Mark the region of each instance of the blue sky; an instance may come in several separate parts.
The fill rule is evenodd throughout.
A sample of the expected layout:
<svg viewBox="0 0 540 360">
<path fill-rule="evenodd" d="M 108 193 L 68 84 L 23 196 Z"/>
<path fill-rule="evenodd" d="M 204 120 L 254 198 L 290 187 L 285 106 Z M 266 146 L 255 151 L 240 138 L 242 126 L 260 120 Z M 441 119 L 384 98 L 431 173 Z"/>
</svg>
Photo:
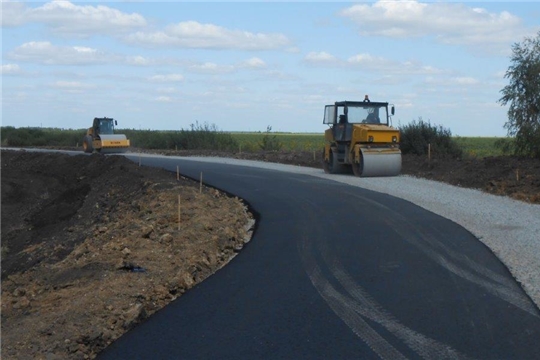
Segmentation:
<svg viewBox="0 0 540 360">
<path fill-rule="evenodd" d="M 510 64 L 511 45 L 540 31 L 540 2 L 430 2 L 410 1 L 348 2 L 156 2 L 6 2 L 2 1 L 2 126 L 37 126 L 79 129 L 88 127 L 94 117 L 108 116 L 117 119 L 121 128 L 168 130 L 186 129 L 194 122 L 214 124 L 224 131 L 265 131 L 268 125 L 275 131 L 304 132 L 324 132 L 322 121 L 324 105 L 343 100 L 362 100 L 366 93 L 375 101 L 386 101 L 396 105 L 395 126 L 420 118 L 448 128 L 458 136 L 505 136 L 506 109 L 497 103 L 501 90 L 507 83 L 504 74 Z"/>
</svg>

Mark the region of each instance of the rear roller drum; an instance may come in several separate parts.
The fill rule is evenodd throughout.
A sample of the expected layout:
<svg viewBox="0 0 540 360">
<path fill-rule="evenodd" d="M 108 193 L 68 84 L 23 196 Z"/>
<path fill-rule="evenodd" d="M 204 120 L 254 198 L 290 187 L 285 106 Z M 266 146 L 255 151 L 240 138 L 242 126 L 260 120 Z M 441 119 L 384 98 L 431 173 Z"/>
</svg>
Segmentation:
<svg viewBox="0 0 540 360">
<path fill-rule="evenodd" d="M 337 153 L 336 153 L 331 150 L 330 151 L 329 162 L 323 161 L 323 165 L 325 173 L 333 174 L 337 174 L 346 172 L 346 166 L 342 164 L 339 163 L 337 157 Z M 324 153 L 323 151 L 323 155 L 324 157 Z"/>
<path fill-rule="evenodd" d="M 361 158 L 359 163 L 352 163 L 352 169 L 355 176 L 360 177 L 362 176 L 363 168 L 363 162 Z"/>
<path fill-rule="evenodd" d="M 88 135 L 84 137 L 83 142 L 83 149 L 85 153 L 92 153 L 94 149 L 93 146 L 92 137 Z"/>
</svg>

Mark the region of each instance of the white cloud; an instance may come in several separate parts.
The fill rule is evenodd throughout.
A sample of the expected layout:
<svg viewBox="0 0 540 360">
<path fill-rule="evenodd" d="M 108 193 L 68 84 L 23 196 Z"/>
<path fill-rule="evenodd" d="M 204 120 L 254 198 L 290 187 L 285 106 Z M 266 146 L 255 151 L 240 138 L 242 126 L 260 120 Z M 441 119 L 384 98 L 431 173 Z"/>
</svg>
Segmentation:
<svg viewBox="0 0 540 360">
<path fill-rule="evenodd" d="M 176 92 L 176 88 L 172 87 L 163 87 L 156 89 L 157 92 L 162 93 L 172 93 Z"/>
<path fill-rule="evenodd" d="M 352 56 L 347 59 L 347 63 L 354 66 L 372 68 L 389 68 L 395 65 L 395 62 L 385 58 L 381 57 L 374 56 L 368 53 L 363 53 Z"/>
<path fill-rule="evenodd" d="M 341 11 L 340 15 L 350 19 L 357 25 L 362 36 L 381 36 L 395 38 L 426 37 L 433 36 L 439 43 L 467 46 L 476 50 L 509 51 L 512 43 L 526 35 L 534 34 L 536 30 L 526 28 L 520 18 L 506 11 L 498 13 L 489 12 L 484 9 L 470 7 L 464 4 L 443 2 L 423 3 L 416 1 L 387 1 L 381 0 L 371 5 L 363 4 L 351 6 Z"/>
<path fill-rule="evenodd" d="M 0 69 L 1 69 L 0 73 L 3 75 L 18 75 L 22 73 L 22 70 L 19 65 L 15 64 L 3 64 Z"/>
<path fill-rule="evenodd" d="M 77 5 L 64 0 L 50 2 L 38 7 L 33 8 L 18 3 L 2 2 L 3 13 L 2 18 L 3 26 L 14 26 L 26 23 L 43 23 L 49 27 L 55 32 L 68 35 L 85 36 L 89 36 L 97 34 L 114 34 L 140 28 L 146 25 L 146 21 L 143 16 L 135 13 L 130 14 L 124 13 L 116 9 L 101 5 L 94 6 L 90 5 Z"/>
<path fill-rule="evenodd" d="M 475 86 L 481 84 L 481 82 L 479 79 L 472 77 L 459 77 L 461 76 L 453 77 L 448 77 L 444 76 L 440 77 L 436 77 L 428 76 L 423 82 L 430 85 L 435 85 L 448 88 L 448 87 L 453 85 L 461 87 L 466 86 Z"/>
<path fill-rule="evenodd" d="M 17 26 L 25 22 L 24 16 L 26 7 L 25 3 L 19 2 L 8 2 L 2 1 L 1 5 L 2 13 L 2 27 L 12 27 Z"/>
<path fill-rule="evenodd" d="M 304 61 L 305 61 L 312 64 L 335 64 L 339 63 L 338 59 L 334 56 L 326 52 L 310 52 L 305 56 Z"/>
<path fill-rule="evenodd" d="M 456 84 L 463 85 L 477 85 L 481 82 L 478 79 L 470 77 L 456 77 L 452 79 Z"/>
<path fill-rule="evenodd" d="M 129 56 L 127 57 L 126 58 L 126 63 L 130 65 L 141 66 L 145 66 L 152 65 L 153 63 L 153 61 L 149 59 L 142 56 Z"/>
<path fill-rule="evenodd" d="M 154 99 L 154 100 L 158 102 L 171 102 L 172 100 L 172 98 L 168 96 L 159 96 Z"/>
<path fill-rule="evenodd" d="M 148 78 L 148 80 L 155 82 L 180 82 L 184 80 L 184 79 L 183 75 L 179 74 L 169 74 L 165 75 L 155 75 Z"/>
<path fill-rule="evenodd" d="M 67 46 L 57 46 L 45 41 L 43 42 L 28 42 L 14 49 L 8 56 L 9 58 L 20 61 L 32 62 L 49 65 L 84 65 L 110 62 L 114 59 L 104 53 L 93 48 L 75 46 L 71 47 Z"/>
<path fill-rule="evenodd" d="M 30 62 L 47 65 L 87 65 L 110 64 L 117 63 L 138 66 L 144 66 L 159 65 L 157 60 L 146 58 L 140 55 L 134 56 L 128 56 L 111 53 L 88 47 L 82 46 L 61 46 L 55 45 L 47 41 L 33 41 L 22 44 L 8 54 L 8 58 L 19 61 Z"/>
<path fill-rule="evenodd" d="M 70 93 L 81 93 L 85 91 L 86 90 L 93 89 L 97 86 L 80 82 L 72 81 L 57 81 L 53 83 L 52 82 L 51 87 Z"/>
<path fill-rule="evenodd" d="M 239 67 L 255 69 L 262 69 L 267 67 L 266 63 L 261 59 L 257 57 L 253 57 L 253 58 L 248 59 L 243 62 L 239 65 Z"/>
<path fill-rule="evenodd" d="M 204 63 L 194 64 L 188 67 L 188 71 L 198 73 L 214 74 L 229 73 L 234 71 L 234 67 L 230 65 L 220 65 L 210 62 L 206 62 Z"/>
<path fill-rule="evenodd" d="M 258 50 L 268 50 L 288 48 L 290 44 L 290 40 L 285 35 L 276 33 L 255 33 L 239 30 L 234 30 L 211 24 L 204 24 L 194 21 L 187 21 L 167 26 L 163 31 L 153 32 L 146 32 L 140 31 L 125 37 L 125 40 L 129 43 L 152 47 L 167 47 L 217 49 Z"/>
<path fill-rule="evenodd" d="M 401 74 L 405 75 L 418 74 L 436 74 L 444 71 L 432 66 L 427 66 L 415 61 L 408 61 L 400 62 L 378 56 L 374 56 L 368 53 L 363 53 L 354 55 L 345 60 L 338 58 L 333 55 L 326 52 L 309 52 L 303 60 L 312 65 L 334 67 L 348 68 L 358 70 L 362 70 L 379 71 L 386 74 Z"/>
</svg>

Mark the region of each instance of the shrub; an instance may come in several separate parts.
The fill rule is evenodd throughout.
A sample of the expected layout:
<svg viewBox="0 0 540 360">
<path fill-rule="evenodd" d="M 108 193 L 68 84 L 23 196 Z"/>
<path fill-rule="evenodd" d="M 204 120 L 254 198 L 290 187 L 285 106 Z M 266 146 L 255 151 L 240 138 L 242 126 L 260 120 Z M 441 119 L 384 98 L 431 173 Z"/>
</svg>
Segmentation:
<svg viewBox="0 0 540 360">
<path fill-rule="evenodd" d="M 417 122 L 415 119 L 410 124 L 400 127 L 401 139 L 400 146 L 403 154 L 427 155 L 428 151 L 428 144 L 431 144 L 431 148 L 432 154 L 460 158 L 462 155 L 462 150 L 456 142 L 452 138 L 451 131 L 440 125 L 432 125 L 429 121 L 425 122 L 420 117 Z"/>
<path fill-rule="evenodd" d="M 267 151 L 279 151 L 283 147 L 283 143 L 277 138 L 277 135 L 272 135 L 271 132 L 272 128 L 271 126 L 267 126 L 267 128 L 266 132 L 261 141 L 259 144 L 259 146 L 262 150 Z"/>
<path fill-rule="evenodd" d="M 189 150 L 238 150 L 238 141 L 230 134 L 222 132 L 214 124 L 210 125 L 207 123 L 202 124 L 196 122 L 190 125 L 190 129 L 184 129 L 177 131 L 162 131 L 140 130 L 119 130 L 116 132 L 126 134 L 132 145 L 135 147 L 150 149 Z"/>
<path fill-rule="evenodd" d="M 2 146 L 24 147 L 33 146 L 67 146 L 74 147 L 77 143 L 81 144 L 86 130 L 66 130 L 54 128 L 38 128 L 34 127 L 16 128 L 9 126 L 1 127 L 1 140 Z"/>
</svg>

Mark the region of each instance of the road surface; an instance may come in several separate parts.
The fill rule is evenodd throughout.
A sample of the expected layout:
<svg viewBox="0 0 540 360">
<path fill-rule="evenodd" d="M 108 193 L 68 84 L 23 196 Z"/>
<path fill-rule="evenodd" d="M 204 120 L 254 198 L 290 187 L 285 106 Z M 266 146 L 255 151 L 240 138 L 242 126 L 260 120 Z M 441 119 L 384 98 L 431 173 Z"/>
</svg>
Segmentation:
<svg viewBox="0 0 540 360">
<path fill-rule="evenodd" d="M 257 214 L 257 228 L 252 240 L 231 263 L 122 337 L 99 355 L 101 359 L 191 359 L 200 358 L 223 359 L 233 358 L 340 359 L 360 358 L 493 359 L 540 359 L 540 313 L 499 260 L 469 232 L 452 222 L 401 199 L 325 179 L 258 168 L 144 156 L 142 164 L 164 167 L 174 172 L 179 164 L 182 174 L 197 179 L 202 171 L 205 183 L 245 199 Z"/>
</svg>

